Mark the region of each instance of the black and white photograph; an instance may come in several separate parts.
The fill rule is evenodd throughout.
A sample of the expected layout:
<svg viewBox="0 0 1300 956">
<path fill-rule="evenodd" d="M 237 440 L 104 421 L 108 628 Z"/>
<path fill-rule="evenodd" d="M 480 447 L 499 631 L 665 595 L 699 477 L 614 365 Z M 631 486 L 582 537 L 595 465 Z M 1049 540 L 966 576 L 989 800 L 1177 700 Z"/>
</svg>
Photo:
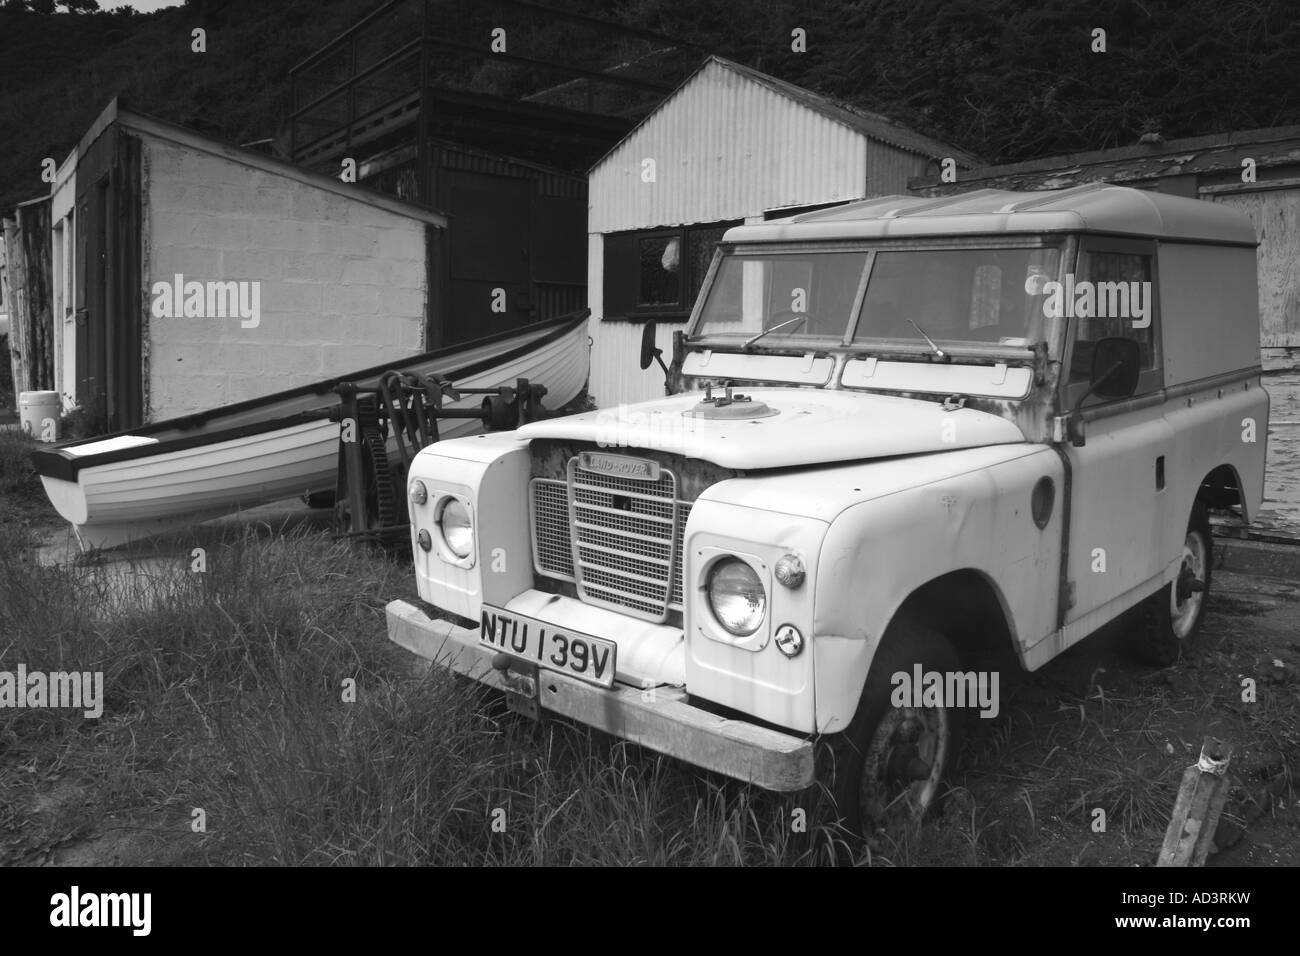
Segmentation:
<svg viewBox="0 0 1300 956">
<path fill-rule="evenodd" d="M 1090 892 L 1079 911 L 1108 939 L 1172 928 L 1231 945 L 1285 912 L 1249 890 L 1260 874 L 1300 865 L 1300 6 L 1288 0 L 587 0 L 0 0 L 0 866 L 45 890 L 14 924 L 149 937 L 169 886 L 262 887 L 267 868 L 330 870 L 313 888 L 355 887 L 346 870 L 430 868 L 852 868 L 885 885 L 885 871 L 923 870 L 996 906 L 1001 880 L 1049 867 Z M 614 888 L 570 899 L 592 921 L 614 904 Z"/>
</svg>

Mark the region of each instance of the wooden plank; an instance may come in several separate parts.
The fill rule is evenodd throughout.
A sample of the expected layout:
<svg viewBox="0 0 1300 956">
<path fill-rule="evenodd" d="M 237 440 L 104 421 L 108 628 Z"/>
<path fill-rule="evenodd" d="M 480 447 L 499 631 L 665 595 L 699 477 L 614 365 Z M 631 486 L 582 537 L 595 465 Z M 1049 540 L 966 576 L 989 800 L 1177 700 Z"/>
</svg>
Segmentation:
<svg viewBox="0 0 1300 956">
<path fill-rule="evenodd" d="M 1261 339 L 1261 347 L 1300 346 L 1300 254 L 1300 189 L 1257 192 L 1209 194 L 1213 201 L 1229 206 L 1250 218 L 1261 241 L 1257 253 Z"/>
<path fill-rule="evenodd" d="M 14 220 L 5 220 L 4 239 L 12 299 L 10 317 L 11 363 L 15 392 L 54 389 L 54 334 L 52 300 L 53 280 L 51 260 L 50 202 L 48 198 L 18 205 Z"/>
<path fill-rule="evenodd" d="M 1215 184 L 1199 186 L 1196 190 L 1200 196 L 1232 193 L 1240 193 L 1257 192 L 1281 189 L 1291 189 L 1300 187 L 1300 177 L 1259 180 L 1250 183 L 1240 182 Z"/>
<path fill-rule="evenodd" d="M 1204 740 L 1199 760 L 1185 771 L 1157 863 L 1158 867 L 1189 866 L 1203 866 L 1213 842 L 1214 832 L 1228 795 L 1229 785 L 1227 774 L 1232 752 L 1231 744 L 1208 737 Z"/>
<path fill-rule="evenodd" d="M 51 207 L 48 198 L 41 202 L 24 205 L 18 208 L 19 224 L 23 244 L 26 276 L 26 304 L 31 350 L 29 360 L 32 389 L 53 390 L 55 386 L 54 363 L 53 280 L 52 262 Z"/>
<path fill-rule="evenodd" d="M 9 346 L 9 359 L 16 404 L 18 393 L 27 389 L 28 376 L 26 362 L 25 334 L 26 325 L 21 302 L 22 290 L 21 244 L 19 243 L 17 223 L 12 219 L 4 219 L 3 224 L 3 237 L 8 288 L 6 298 L 10 323 Z"/>
</svg>

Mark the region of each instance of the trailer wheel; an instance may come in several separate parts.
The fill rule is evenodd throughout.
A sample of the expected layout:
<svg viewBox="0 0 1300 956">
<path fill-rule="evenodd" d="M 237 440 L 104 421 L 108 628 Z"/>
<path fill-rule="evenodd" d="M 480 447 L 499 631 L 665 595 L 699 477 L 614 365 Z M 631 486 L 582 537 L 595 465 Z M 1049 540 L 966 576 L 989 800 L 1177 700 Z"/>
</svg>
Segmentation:
<svg viewBox="0 0 1300 956">
<path fill-rule="evenodd" d="M 902 619 L 890 625 L 875 656 L 853 720 L 843 732 L 824 739 L 820 775 L 833 800 L 840 822 L 854 835 L 867 836 L 902 822 L 917 820 L 938 803 L 960 746 L 961 712 L 952 706 L 928 707 L 895 706 L 893 674 L 904 673 L 910 680 L 918 663 L 923 673 L 945 674 L 959 670 L 959 657 L 950 643 L 935 630 Z"/>
<path fill-rule="evenodd" d="M 1138 627 L 1132 645 L 1133 654 L 1141 662 L 1157 666 L 1168 666 L 1187 653 L 1200 631 L 1211 586 L 1213 555 L 1213 546 L 1208 514 L 1202 502 L 1196 501 L 1191 514 L 1183 546 L 1179 575 L 1175 580 L 1139 605 Z"/>
</svg>

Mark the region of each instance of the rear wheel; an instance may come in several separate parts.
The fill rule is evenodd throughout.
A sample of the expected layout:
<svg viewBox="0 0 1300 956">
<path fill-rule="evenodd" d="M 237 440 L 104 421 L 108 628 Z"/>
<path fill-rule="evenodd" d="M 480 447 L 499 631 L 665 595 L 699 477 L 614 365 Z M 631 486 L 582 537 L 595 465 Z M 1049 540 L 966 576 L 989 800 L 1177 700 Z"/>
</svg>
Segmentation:
<svg viewBox="0 0 1300 956">
<path fill-rule="evenodd" d="M 1139 605 L 1139 623 L 1133 646 L 1134 656 L 1146 663 L 1159 666 L 1172 664 L 1187 653 L 1200 631 L 1211 586 L 1213 549 L 1208 513 L 1199 500 L 1194 506 L 1184 540 L 1179 571 L 1175 580 Z"/>
<path fill-rule="evenodd" d="M 894 706 L 895 674 L 905 674 L 910 682 L 919 663 L 922 672 L 944 675 L 959 669 L 958 657 L 951 644 L 937 632 L 911 621 L 898 621 L 889 628 L 875 657 L 854 717 L 848 729 L 826 740 L 822 777 L 831 794 L 840 820 L 853 834 L 868 835 L 906 821 L 919 819 L 940 800 L 945 779 L 955 762 L 960 742 L 960 713 L 953 707 Z"/>
</svg>

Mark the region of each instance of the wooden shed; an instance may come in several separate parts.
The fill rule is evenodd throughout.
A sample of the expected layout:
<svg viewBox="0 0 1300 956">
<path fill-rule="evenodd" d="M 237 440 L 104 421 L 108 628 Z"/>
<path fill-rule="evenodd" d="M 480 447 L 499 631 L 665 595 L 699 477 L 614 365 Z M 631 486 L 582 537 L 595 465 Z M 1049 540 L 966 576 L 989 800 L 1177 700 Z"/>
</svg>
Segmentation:
<svg viewBox="0 0 1300 956">
<path fill-rule="evenodd" d="M 425 351 L 436 336 L 439 250 L 446 219 L 438 212 L 127 110 L 114 100 L 59 169 L 47 206 L 51 218 L 49 272 L 53 278 L 54 384 L 67 408 L 79 404 L 114 430 L 244 400 Z"/>
<path fill-rule="evenodd" d="M 588 293 L 593 341 L 591 395 L 602 408 L 663 395 L 663 378 L 657 367 L 642 373 L 636 362 L 643 323 L 656 319 L 658 344 L 668 352 L 674 331 L 683 329 L 713 253 L 727 227 L 812 208 L 905 191 L 909 179 L 940 170 L 946 158 L 959 170 L 979 164 L 975 157 L 874 114 L 864 112 L 717 56 L 709 58 L 589 171 Z"/>
<path fill-rule="evenodd" d="M 343 163 L 356 163 L 359 180 L 404 198 L 432 205 L 449 217 L 440 287 L 444 345 L 514 328 L 582 309 L 586 301 L 587 169 L 690 71 L 699 55 L 694 48 L 672 37 L 610 21 L 578 9 L 558 9 L 525 0 L 486 0 L 461 6 L 453 17 L 431 0 L 389 0 L 292 68 L 288 155 L 298 165 L 335 175 Z M 565 39 L 558 57 L 554 43 L 558 30 Z"/>
<path fill-rule="evenodd" d="M 1247 215 L 1254 223 L 1260 244 L 1257 255 L 1262 357 L 1266 363 L 1300 347 L 1300 125 L 1218 134 L 1164 141 L 1154 136 L 1151 142 L 1119 148 L 1048 157 L 1020 163 L 978 168 L 961 174 L 955 184 L 942 183 L 933 175 L 918 177 L 910 184 L 913 191 L 930 196 L 986 188 L 1031 190 L 1063 188 L 1097 180 L 1227 204 Z"/>
</svg>

